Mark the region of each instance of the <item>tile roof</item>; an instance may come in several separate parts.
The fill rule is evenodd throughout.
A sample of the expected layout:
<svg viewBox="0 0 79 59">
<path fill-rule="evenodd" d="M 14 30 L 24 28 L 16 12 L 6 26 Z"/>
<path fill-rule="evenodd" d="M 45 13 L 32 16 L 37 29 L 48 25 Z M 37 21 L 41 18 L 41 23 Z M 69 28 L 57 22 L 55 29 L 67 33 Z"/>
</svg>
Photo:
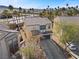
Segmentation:
<svg viewBox="0 0 79 59">
<path fill-rule="evenodd" d="M 25 20 L 25 24 L 28 25 L 43 25 L 51 23 L 51 21 L 47 18 L 35 17 L 27 17 Z"/>
</svg>

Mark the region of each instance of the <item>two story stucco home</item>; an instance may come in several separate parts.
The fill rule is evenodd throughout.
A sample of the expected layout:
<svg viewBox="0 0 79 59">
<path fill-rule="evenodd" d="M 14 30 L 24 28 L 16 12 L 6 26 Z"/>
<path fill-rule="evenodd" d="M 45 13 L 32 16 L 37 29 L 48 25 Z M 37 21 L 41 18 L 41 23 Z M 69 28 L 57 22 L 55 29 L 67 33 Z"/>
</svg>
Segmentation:
<svg viewBox="0 0 79 59">
<path fill-rule="evenodd" d="M 28 17 L 26 18 L 24 23 L 27 28 L 32 34 L 33 35 L 41 35 L 40 39 L 41 37 L 42 39 L 42 37 L 46 39 L 51 39 L 52 33 L 52 22 L 47 18 L 35 17 Z"/>
<path fill-rule="evenodd" d="M 60 43 L 62 35 L 63 35 L 63 26 L 66 25 L 77 25 L 75 26 L 79 25 L 79 16 L 59 16 L 53 19 L 55 20 L 52 22 L 54 22 L 53 25 L 53 40 L 54 40 L 58 43 Z"/>
</svg>

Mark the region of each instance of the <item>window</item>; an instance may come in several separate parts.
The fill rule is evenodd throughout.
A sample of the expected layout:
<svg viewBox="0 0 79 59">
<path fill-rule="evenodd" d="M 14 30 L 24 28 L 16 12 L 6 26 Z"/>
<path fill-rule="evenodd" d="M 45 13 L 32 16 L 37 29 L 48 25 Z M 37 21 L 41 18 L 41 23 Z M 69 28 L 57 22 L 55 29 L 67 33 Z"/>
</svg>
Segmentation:
<svg viewBox="0 0 79 59">
<path fill-rule="evenodd" d="M 40 30 L 45 30 L 46 29 L 46 25 L 41 25 L 40 28 Z"/>
</svg>

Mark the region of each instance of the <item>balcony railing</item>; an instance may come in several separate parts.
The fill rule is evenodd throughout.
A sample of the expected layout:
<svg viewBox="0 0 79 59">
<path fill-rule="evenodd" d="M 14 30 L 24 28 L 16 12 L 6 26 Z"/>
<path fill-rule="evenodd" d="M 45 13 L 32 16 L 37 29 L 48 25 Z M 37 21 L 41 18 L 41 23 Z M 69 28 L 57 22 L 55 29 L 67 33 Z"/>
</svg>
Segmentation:
<svg viewBox="0 0 79 59">
<path fill-rule="evenodd" d="M 32 35 L 36 35 L 47 34 L 52 33 L 52 31 L 46 31 L 42 32 L 39 30 L 32 30 L 31 33 L 32 31 Z"/>
</svg>

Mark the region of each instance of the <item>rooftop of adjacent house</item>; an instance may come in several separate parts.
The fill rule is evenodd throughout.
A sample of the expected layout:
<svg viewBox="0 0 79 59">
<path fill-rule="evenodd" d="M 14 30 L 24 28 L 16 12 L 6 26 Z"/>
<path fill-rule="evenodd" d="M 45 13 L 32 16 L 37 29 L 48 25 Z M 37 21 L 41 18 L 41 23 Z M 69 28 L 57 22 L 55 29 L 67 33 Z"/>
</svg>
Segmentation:
<svg viewBox="0 0 79 59">
<path fill-rule="evenodd" d="M 4 24 L 0 24 L 0 31 L 5 32 L 11 32 L 16 33 L 18 31 L 14 30 L 9 29 L 9 27 L 8 26 Z"/>
<path fill-rule="evenodd" d="M 25 24 L 28 25 L 43 25 L 51 23 L 51 21 L 47 18 L 35 17 L 27 17 L 25 20 Z"/>
<path fill-rule="evenodd" d="M 56 19 L 62 22 L 67 23 L 72 23 L 79 24 L 79 16 L 59 16 L 54 19 Z"/>
<path fill-rule="evenodd" d="M 2 24 L 0 24 L 0 39 L 6 34 L 8 33 L 4 32 L 4 30 L 8 30 L 9 29 L 6 25 Z"/>
<path fill-rule="evenodd" d="M 0 30 L 8 30 L 10 28 L 8 26 L 4 24 L 0 24 Z"/>
<path fill-rule="evenodd" d="M 17 32 L 16 30 L 10 30 L 7 25 L 4 25 L 4 24 L 0 24 L 0 40 L 4 37 L 6 36 L 7 37 L 11 35 L 13 35 L 13 34 L 16 35 Z M 9 33 L 9 34 L 8 33 Z M 7 34 L 8 34 L 8 35 Z"/>
</svg>

